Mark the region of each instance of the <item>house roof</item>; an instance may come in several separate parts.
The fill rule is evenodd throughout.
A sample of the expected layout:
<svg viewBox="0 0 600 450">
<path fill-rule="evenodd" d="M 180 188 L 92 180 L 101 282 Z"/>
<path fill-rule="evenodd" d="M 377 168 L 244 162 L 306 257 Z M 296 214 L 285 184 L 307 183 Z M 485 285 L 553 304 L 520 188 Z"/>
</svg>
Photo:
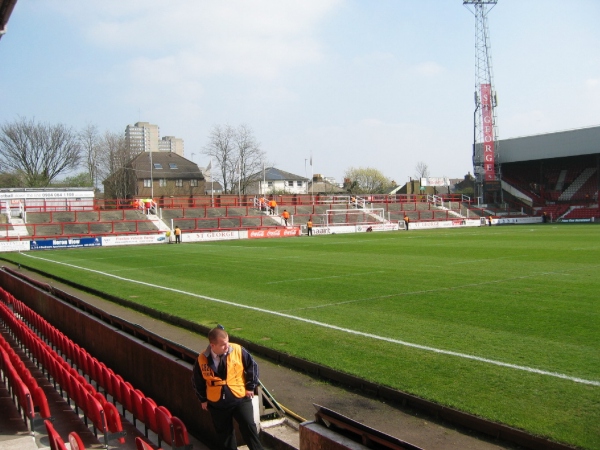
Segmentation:
<svg viewBox="0 0 600 450">
<path fill-rule="evenodd" d="M 267 181 L 293 181 L 300 180 L 305 181 L 306 177 L 299 176 L 273 167 L 269 167 L 264 169 L 264 175 L 262 170 L 247 177 L 252 180 L 263 180 L 263 178 Z"/>
<path fill-rule="evenodd" d="M 158 179 L 193 179 L 204 180 L 204 176 L 198 166 L 193 162 L 172 152 L 142 152 L 133 159 L 128 165 L 135 171 L 138 179 L 147 179 L 151 178 Z M 152 160 L 152 171 L 151 168 L 151 158 Z"/>
<path fill-rule="evenodd" d="M 333 184 L 327 181 L 317 181 L 311 182 L 309 181 L 307 188 L 308 192 L 317 193 L 325 193 L 329 194 L 340 193 L 347 193 L 344 189 L 335 184 Z"/>
</svg>

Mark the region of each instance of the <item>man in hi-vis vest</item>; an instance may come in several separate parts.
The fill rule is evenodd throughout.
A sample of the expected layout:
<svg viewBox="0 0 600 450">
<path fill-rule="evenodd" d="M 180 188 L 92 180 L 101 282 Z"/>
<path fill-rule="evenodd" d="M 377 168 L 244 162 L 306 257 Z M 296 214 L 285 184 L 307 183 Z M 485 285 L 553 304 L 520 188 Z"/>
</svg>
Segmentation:
<svg viewBox="0 0 600 450">
<path fill-rule="evenodd" d="M 238 424 L 241 434 L 250 450 L 263 450 L 254 420 L 252 401 L 255 389 L 258 385 L 258 366 L 247 350 L 237 344 L 229 343 L 228 333 L 220 325 L 208 333 L 209 345 L 205 351 L 200 354 L 194 365 L 192 382 L 194 389 L 203 409 L 210 412 L 219 443 L 223 450 L 237 450 L 237 445 L 233 423 L 234 417 Z"/>
</svg>

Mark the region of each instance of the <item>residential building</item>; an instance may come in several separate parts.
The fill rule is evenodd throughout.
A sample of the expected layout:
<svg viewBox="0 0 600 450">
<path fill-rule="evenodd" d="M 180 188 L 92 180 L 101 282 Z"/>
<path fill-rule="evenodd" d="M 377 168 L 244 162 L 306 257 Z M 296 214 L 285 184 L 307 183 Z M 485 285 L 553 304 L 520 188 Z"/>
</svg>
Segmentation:
<svg viewBox="0 0 600 450">
<path fill-rule="evenodd" d="M 205 179 L 199 167 L 193 162 L 172 152 L 141 152 L 119 171 L 104 180 L 105 194 L 106 198 L 127 198 L 142 197 L 146 198 L 179 197 L 205 194 Z"/>
<path fill-rule="evenodd" d="M 273 167 L 269 167 L 254 174 L 250 175 L 245 183 L 245 193 L 249 194 L 266 195 L 274 193 L 303 194 L 307 193 L 308 180 L 304 177 L 293 174 Z"/>
<path fill-rule="evenodd" d="M 142 152 L 161 152 L 174 153 L 183 157 L 184 153 L 184 146 L 183 139 L 177 138 L 173 136 L 166 136 L 160 139 L 160 131 L 158 126 L 147 122 L 138 122 L 133 125 L 127 125 L 125 132 L 126 141 L 134 154 Z"/>
<path fill-rule="evenodd" d="M 126 142 L 134 154 L 142 152 L 158 152 L 159 150 L 158 144 L 159 138 L 159 126 L 151 124 L 147 122 L 138 122 L 133 125 L 127 125 L 125 132 Z"/>
<path fill-rule="evenodd" d="M 184 156 L 184 148 L 183 139 L 177 138 L 173 136 L 164 136 L 158 143 L 158 150 L 162 152 L 170 152 L 175 153 L 180 156 Z"/>
</svg>

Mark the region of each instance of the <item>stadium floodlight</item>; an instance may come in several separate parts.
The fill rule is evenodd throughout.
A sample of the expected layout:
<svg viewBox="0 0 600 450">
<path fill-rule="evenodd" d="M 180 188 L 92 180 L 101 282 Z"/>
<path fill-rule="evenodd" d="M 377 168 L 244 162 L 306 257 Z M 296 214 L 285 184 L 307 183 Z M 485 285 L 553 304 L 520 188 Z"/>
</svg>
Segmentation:
<svg viewBox="0 0 600 450">
<path fill-rule="evenodd" d="M 463 5 L 472 11 L 475 17 L 475 101 L 474 122 L 473 167 L 475 178 L 475 195 L 479 202 L 485 196 L 485 192 L 493 193 L 495 202 L 498 190 L 502 199 L 502 192 L 499 182 L 501 175 L 498 153 L 496 108 L 497 104 L 497 97 L 494 88 L 490 40 L 487 19 L 488 12 L 497 4 L 497 0 L 464 0 Z"/>
</svg>

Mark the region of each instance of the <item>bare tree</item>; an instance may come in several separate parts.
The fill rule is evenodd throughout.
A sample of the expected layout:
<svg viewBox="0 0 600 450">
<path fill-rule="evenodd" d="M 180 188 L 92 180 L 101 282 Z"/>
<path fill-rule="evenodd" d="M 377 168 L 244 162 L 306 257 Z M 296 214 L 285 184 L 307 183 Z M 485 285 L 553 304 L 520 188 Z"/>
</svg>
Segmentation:
<svg viewBox="0 0 600 450">
<path fill-rule="evenodd" d="M 260 145 L 256 140 L 251 129 L 246 125 L 242 125 L 238 127 L 235 136 L 235 140 L 239 166 L 240 188 L 240 193 L 245 194 L 248 186 L 254 181 L 250 176 L 260 171 L 265 159 L 265 152 L 260 149 Z"/>
<path fill-rule="evenodd" d="M 383 193 L 392 186 L 392 181 L 383 175 L 379 170 L 372 168 L 355 168 L 351 167 L 345 171 L 344 179 L 348 180 L 346 188 L 348 192 L 356 194 L 377 193 Z"/>
<path fill-rule="evenodd" d="M 415 169 L 415 177 L 416 179 L 425 178 L 429 177 L 429 170 L 428 166 L 425 162 L 421 161 L 416 164 Z"/>
<path fill-rule="evenodd" d="M 92 124 L 88 124 L 77 134 L 82 151 L 85 165 L 94 189 L 98 189 L 98 169 L 100 157 L 100 138 L 97 127 Z"/>
<path fill-rule="evenodd" d="M 37 123 L 32 119 L 21 118 L 13 123 L 5 123 L 0 129 L 0 165 L 5 169 L 22 174 L 23 180 L 26 187 L 45 187 L 60 174 L 78 167 L 80 160 L 80 147 L 75 133 L 69 128 L 62 124 L 53 125 Z"/>
<path fill-rule="evenodd" d="M 236 161 L 234 141 L 235 137 L 235 130 L 229 125 L 222 126 L 216 124 L 212 129 L 210 133 L 208 145 L 203 149 L 203 153 L 211 157 L 212 170 L 220 173 L 220 180 L 222 183 L 224 193 L 229 191 L 235 172 L 235 165 Z"/>
<path fill-rule="evenodd" d="M 203 153 L 211 157 L 212 166 L 219 173 L 224 192 L 231 192 L 237 189 L 236 185 L 239 181 L 241 192 L 245 192 L 251 181 L 248 176 L 260 170 L 265 156 L 254 136 L 252 131 L 247 125 L 241 125 L 236 129 L 228 125 L 223 126 L 215 125 L 211 131 L 208 145 L 204 148 Z"/>
<path fill-rule="evenodd" d="M 136 176 L 132 169 L 127 167 L 127 164 L 136 156 L 126 143 L 125 137 L 120 134 L 112 133 L 107 131 L 99 142 L 98 171 L 99 178 L 104 180 L 105 193 L 110 196 L 116 198 L 126 198 L 131 192 L 132 185 L 135 184 Z"/>
</svg>

